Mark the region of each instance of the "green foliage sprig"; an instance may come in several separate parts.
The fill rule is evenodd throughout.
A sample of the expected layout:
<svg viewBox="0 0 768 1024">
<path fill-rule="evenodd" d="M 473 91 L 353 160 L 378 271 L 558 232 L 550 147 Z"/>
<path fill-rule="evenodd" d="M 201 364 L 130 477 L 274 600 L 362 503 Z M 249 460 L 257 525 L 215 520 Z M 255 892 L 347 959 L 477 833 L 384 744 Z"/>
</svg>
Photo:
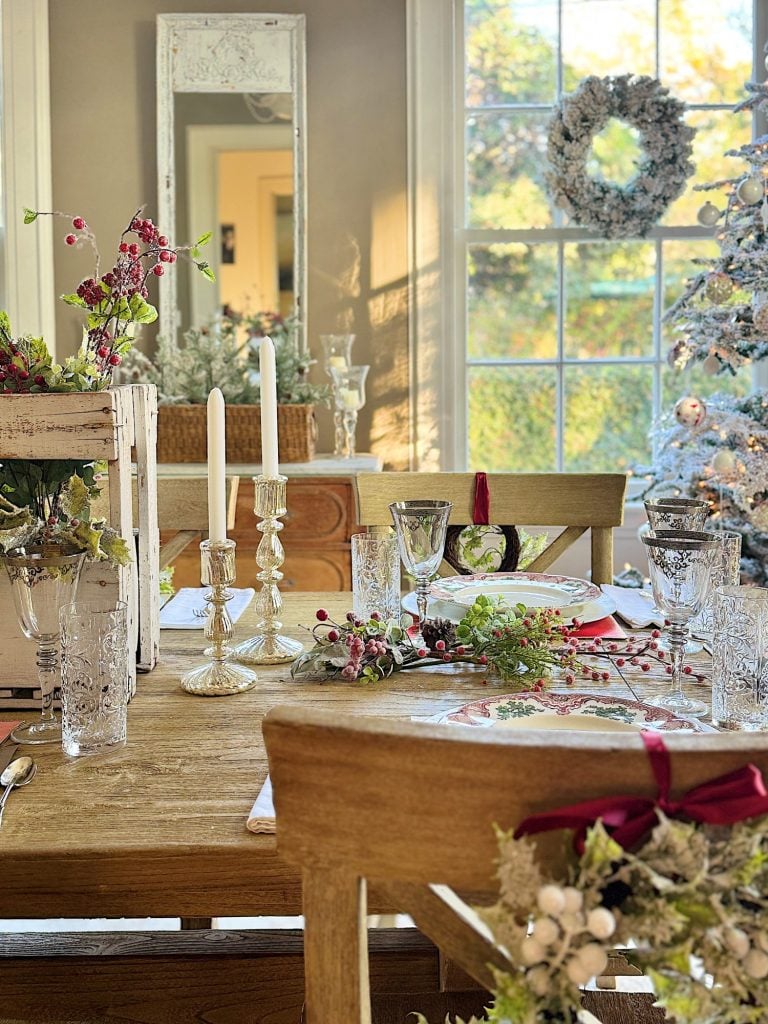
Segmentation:
<svg viewBox="0 0 768 1024">
<path fill-rule="evenodd" d="M 496 599 L 480 595 L 456 628 L 440 619 L 425 624 L 423 644 L 408 633 L 411 617 L 386 622 L 375 612 L 368 621 L 359 620 L 351 611 L 342 623 L 333 621 L 323 608 L 317 611 L 318 623 L 313 627 L 314 646 L 294 663 L 291 670 L 293 678 L 316 679 L 342 678 L 346 680 L 373 683 L 398 671 L 441 663 L 463 663 L 481 666 L 506 682 L 540 690 L 555 668 L 564 670 L 566 684 L 575 682 L 573 670 L 580 667 L 575 651 L 563 642 L 569 630 L 557 608 L 528 610 L 522 605 L 511 607 Z"/>
</svg>

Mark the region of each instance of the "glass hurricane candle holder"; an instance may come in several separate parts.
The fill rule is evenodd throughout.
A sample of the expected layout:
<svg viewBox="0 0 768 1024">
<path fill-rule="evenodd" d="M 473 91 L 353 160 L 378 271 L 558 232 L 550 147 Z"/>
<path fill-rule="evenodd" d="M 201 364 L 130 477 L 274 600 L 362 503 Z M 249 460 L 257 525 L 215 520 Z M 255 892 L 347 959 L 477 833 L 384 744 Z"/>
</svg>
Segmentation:
<svg viewBox="0 0 768 1024">
<path fill-rule="evenodd" d="M 332 370 L 346 370 L 352 363 L 351 349 L 356 336 L 352 334 L 322 334 L 320 338 L 323 351 L 323 364 L 328 376 L 333 377 Z M 334 456 L 343 457 L 345 436 L 344 431 L 343 411 L 335 404 L 334 413 L 334 423 L 335 435 Z"/>
<path fill-rule="evenodd" d="M 331 368 L 336 411 L 341 415 L 343 431 L 343 448 L 341 455 L 346 458 L 353 458 L 355 454 L 355 436 L 358 413 L 365 404 L 365 382 L 370 367 L 366 365 L 349 366 L 345 369 Z"/>
<path fill-rule="evenodd" d="M 60 679 L 59 661 L 60 613 L 73 608 L 85 554 L 64 554 L 59 546 L 51 544 L 39 547 L 14 549 L 0 558 L 8 574 L 19 624 L 25 636 L 37 643 L 37 667 L 41 698 L 41 716 L 38 721 L 16 727 L 12 735 L 14 741 L 20 743 L 61 742 L 61 724 L 53 710 L 53 692 Z"/>
</svg>

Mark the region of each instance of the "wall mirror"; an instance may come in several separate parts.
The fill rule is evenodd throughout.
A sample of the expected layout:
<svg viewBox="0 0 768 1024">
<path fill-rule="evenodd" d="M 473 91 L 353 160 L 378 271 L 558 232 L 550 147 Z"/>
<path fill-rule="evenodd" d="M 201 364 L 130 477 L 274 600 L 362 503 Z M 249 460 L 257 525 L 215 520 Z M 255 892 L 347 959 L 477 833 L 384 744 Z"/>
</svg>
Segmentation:
<svg viewBox="0 0 768 1024">
<path fill-rule="evenodd" d="M 234 14 L 205 15 L 163 14 L 157 16 L 157 78 L 159 223 L 178 245 L 193 241 L 209 230 L 214 236 L 202 253 L 216 274 L 215 285 L 208 282 L 191 266 L 180 260 L 177 271 L 160 278 L 160 330 L 164 337 L 210 321 L 221 310 L 250 315 L 265 310 L 296 314 L 300 322 L 299 343 L 305 348 L 306 275 L 305 130 L 305 21 L 303 15 Z"/>
</svg>

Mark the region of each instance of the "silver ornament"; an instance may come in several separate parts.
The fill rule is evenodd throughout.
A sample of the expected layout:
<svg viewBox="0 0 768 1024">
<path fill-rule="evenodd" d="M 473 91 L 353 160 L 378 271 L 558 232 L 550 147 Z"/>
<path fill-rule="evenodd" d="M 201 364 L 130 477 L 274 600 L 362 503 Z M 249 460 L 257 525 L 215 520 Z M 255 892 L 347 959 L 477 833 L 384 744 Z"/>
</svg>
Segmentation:
<svg viewBox="0 0 768 1024">
<path fill-rule="evenodd" d="M 700 208 L 697 215 L 697 219 L 700 224 L 704 226 L 714 226 L 717 222 L 720 216 L 721 211 L 709 201 Z"/>
<path fill-rule="evenodd" d="M 708 276 L 705 288 L 706 297 L 715 303 L 720 303 L 724 302 L 731 296 L 734 287 L 733 282 L 727 274 L 722 272 L 714 272 Z"/>
<path fill-rule="evenodd" d="M 764 188 L 762 179 L 757 177 L 748 177 L 741 182 L 737 189 L 737 193 L 740 200 L 747 204 L 752 204 L 757 202 L 764 197 Z"/>
<path fill-rule="evenodd" d="M 712 468 L 715 473 L 721 476 L 726 477 L 731 476 L 735 471 L 737 464 L 737 460 L 734 452 L 730 449 L 722 449 L 715 454 L 712 463 Z"/>
</svg>

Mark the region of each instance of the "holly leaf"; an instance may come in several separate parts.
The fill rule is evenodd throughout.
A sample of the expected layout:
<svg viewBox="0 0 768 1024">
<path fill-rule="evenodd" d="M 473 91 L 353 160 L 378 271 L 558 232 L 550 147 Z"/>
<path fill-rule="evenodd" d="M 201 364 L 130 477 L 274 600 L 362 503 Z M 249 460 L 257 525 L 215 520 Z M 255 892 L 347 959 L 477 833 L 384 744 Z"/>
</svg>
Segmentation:
<svg viewBox="0 0 768 1024">
<path fill-rule="evenodd" d="M 199 237 L 195 243 L 195 247 L 198 247 L 206 245 L 211 241 L 212 235 L 213 232 L 209 231 L 204 233 Z"/>
<path fill-rule="evenodd" d="M 70 478 L 62 497 L 62 507 L 68 518 L 87 518 L 89 510 L 89 492 L 84 481 L 79 476 L 75 475 Z"/>
<path fill-rule="evenodd" d="M 129 305 L 131 316 L 133 320 L 139 323 L 146 324 L 151 323 L 157 320 L 158 314 L 157 309 L 149 303 L 138 293 L 134 293 L 131 297 Z"/>
<path fill-rule="evenodd" d="M 101 549 L 111 564 L 116 565 L 125 565 L 131 563 L 131 554 L 128 546 L 125 540 L 111 529 L 106 528 L 101 537 Z"/>
<path fill-rule="evenodd" d="M 60 297 L 62 301 L 69 305 L 81 308 L 87 308 L 86 302 L 79 296 L 76 293 L 62 294 Z"/>
<path fill-rule="evenodd" d="M 24 224 L 31 224 L 36 220 L 38 216 L 37 212 L 29 208 L 24 207 L 23 212 Z"/>
<path fill-rule="evenodd" d="M 0 310 L 0 333 L 8 338 L 12 337 L 11 323 L 8 314 L 4 310 Z"/>
<path fill-rule="evenodd" d="M 197 268 L 205 278 L 212 282 L 215 282 L 216 278 L 213 271 L 207 262 L 202 261 L 196 263 Z"/>
</svg>

